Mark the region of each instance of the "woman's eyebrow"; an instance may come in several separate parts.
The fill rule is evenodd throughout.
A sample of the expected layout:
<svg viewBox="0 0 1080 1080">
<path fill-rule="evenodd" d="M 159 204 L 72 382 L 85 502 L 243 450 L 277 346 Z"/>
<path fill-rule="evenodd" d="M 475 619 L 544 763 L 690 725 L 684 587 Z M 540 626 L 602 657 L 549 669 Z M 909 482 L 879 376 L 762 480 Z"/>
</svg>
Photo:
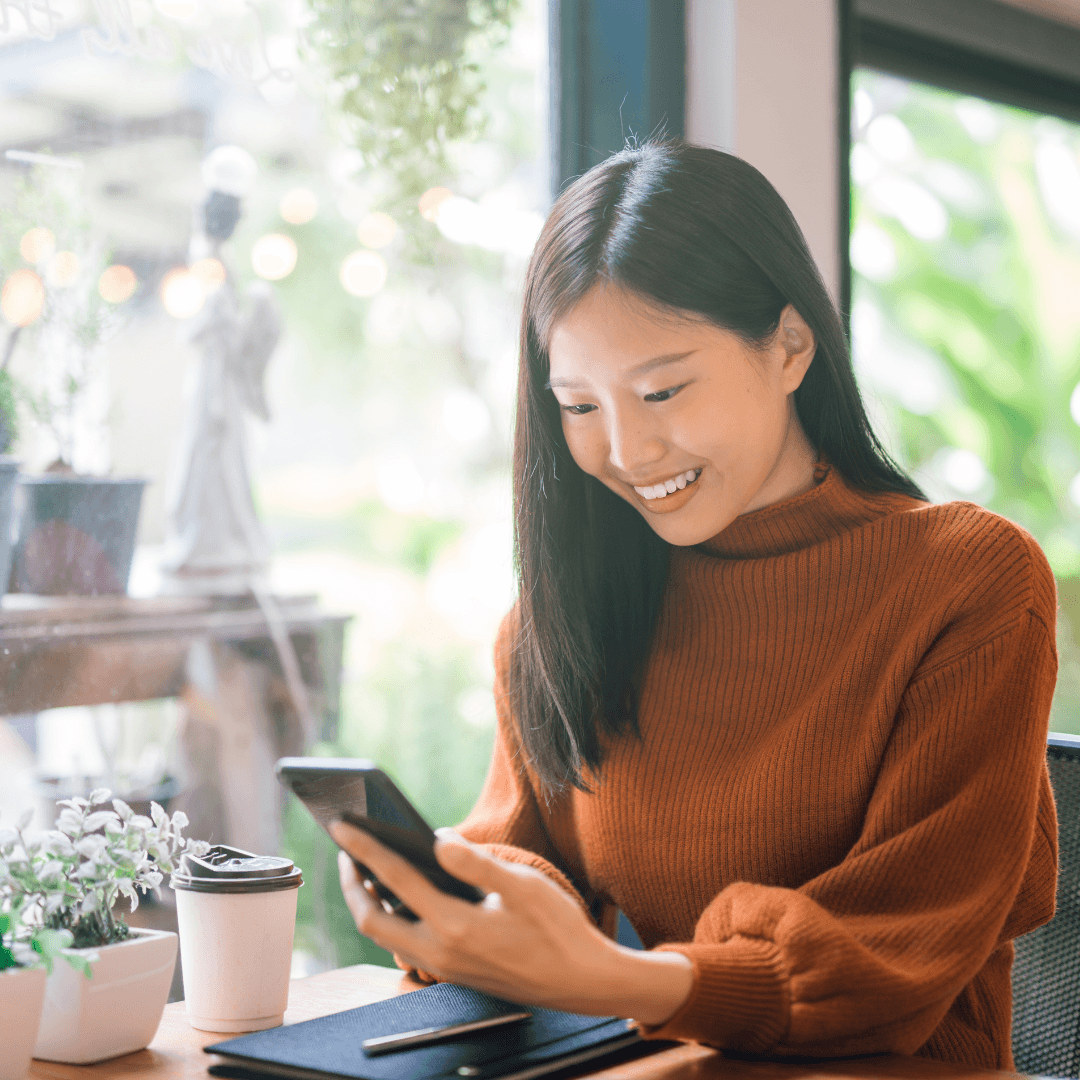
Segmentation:
<svg viewBox="0 0 1080 1080">
<path fill-rule="evenodd" d="M 647 360 L 631 369 L 628 374 L 634 376 L 644 374 L 658 368 L 686 360 L 699 350 L 694 349 L 678 354 L 667 354 Z"/>
<path fill-rule="evenodd" d="M 689 350 L 683 353 L 662 355 L 647 360 L 630 369 L 626 374 L 630 376 L 636 377 L 661 367 L 684 361 L 693 355 L 699 350 Z M 561 388 L 574 389 L 581 389 L 584 385 L 581 381 L 570 378 L 554 378 L 547 381 L 544 386 L 545 389 Z"/>
</svg>

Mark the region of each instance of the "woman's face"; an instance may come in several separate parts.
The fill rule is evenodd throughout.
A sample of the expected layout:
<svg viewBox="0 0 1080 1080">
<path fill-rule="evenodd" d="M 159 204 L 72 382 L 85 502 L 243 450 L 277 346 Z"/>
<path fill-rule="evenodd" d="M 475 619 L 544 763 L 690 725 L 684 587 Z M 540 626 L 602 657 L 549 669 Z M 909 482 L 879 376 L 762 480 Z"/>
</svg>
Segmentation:
<svg viewBox="0 0 1080 1080">
<path fill-rule="evenodd" d="M 550 387 L 559 403 L 566 442 L 576 463 L 637 509 L 659 536 L 679 547 L 697 544 L 719 533 L 738 516 L 780 500 L 812 486 L 815 455 L 797 419 L 791 394 L 800 384 L 816 349 L 812 331 L 791 306 L 785 307 L 776 334 L 760 350 L 750 348 L 736 335 L 695 317 L 677 318 L 614 286 L 598 285 L 553 330 L 549 345 Z"/>
</svg>

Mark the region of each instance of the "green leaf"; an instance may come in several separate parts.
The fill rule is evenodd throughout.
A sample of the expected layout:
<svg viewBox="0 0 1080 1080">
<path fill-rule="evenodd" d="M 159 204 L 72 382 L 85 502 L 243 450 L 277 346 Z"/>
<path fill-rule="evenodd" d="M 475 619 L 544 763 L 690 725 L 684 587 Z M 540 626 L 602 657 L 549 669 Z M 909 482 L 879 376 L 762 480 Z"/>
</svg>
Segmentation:
<svg viewBox="0 0 1080 1080">
<path fill-rule="evenodd" d="M 61 958 L 74 970 L 82 973 L 85 977 L 89 979 L 93 977 L 93 973 L 91 960 L 97 958 L 95 954 L 89 957 L 81 953 L 77 953 L 68 951 L 60 954 Z"/>
</svg>

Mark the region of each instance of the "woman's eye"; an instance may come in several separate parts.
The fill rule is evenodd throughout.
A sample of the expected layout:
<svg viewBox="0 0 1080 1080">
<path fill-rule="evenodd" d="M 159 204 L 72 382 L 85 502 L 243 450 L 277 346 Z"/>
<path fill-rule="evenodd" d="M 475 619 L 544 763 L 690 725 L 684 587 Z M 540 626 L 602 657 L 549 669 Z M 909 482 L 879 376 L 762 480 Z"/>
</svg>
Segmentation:
<svg viewBox="0 0 1080 1080">
<path fill-rule="evenodd" d="M 565 411 L 574 415 L 581 415 L 595 410 L 596 406 L 592 404 L 574 404 L 572 405 L 562 405 L 561 408 Z"/>
<path fill-rule="evenodd" d="M 666 389 L 645 395 L 644 400 L 650 402 L 663 402 L 668 400 L 685 387 L 686 383 L 678 386 Z"/>
</svg>

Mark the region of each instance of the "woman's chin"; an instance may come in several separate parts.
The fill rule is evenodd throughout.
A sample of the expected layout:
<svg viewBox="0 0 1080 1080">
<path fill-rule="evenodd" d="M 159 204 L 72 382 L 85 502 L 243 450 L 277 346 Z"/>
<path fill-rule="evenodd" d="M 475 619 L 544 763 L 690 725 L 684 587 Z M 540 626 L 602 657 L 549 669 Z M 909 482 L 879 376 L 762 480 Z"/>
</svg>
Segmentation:
<svg viewBox="0 0 1080 1080">
<path fill-rule="evenodd" d="M 681 547 L 690 547 L 711 539 L 728 526 L 736 515 L 733 513 L 729 515 L 717 514 L 715 510 L 707 515 L 693 512 L 694 508 L 691 503 L 685 508 L 662 514 L 658 514 L 647 509 L 639 507 L 640 512 L 654 532 L 669 544 Z"/>
</svg>

